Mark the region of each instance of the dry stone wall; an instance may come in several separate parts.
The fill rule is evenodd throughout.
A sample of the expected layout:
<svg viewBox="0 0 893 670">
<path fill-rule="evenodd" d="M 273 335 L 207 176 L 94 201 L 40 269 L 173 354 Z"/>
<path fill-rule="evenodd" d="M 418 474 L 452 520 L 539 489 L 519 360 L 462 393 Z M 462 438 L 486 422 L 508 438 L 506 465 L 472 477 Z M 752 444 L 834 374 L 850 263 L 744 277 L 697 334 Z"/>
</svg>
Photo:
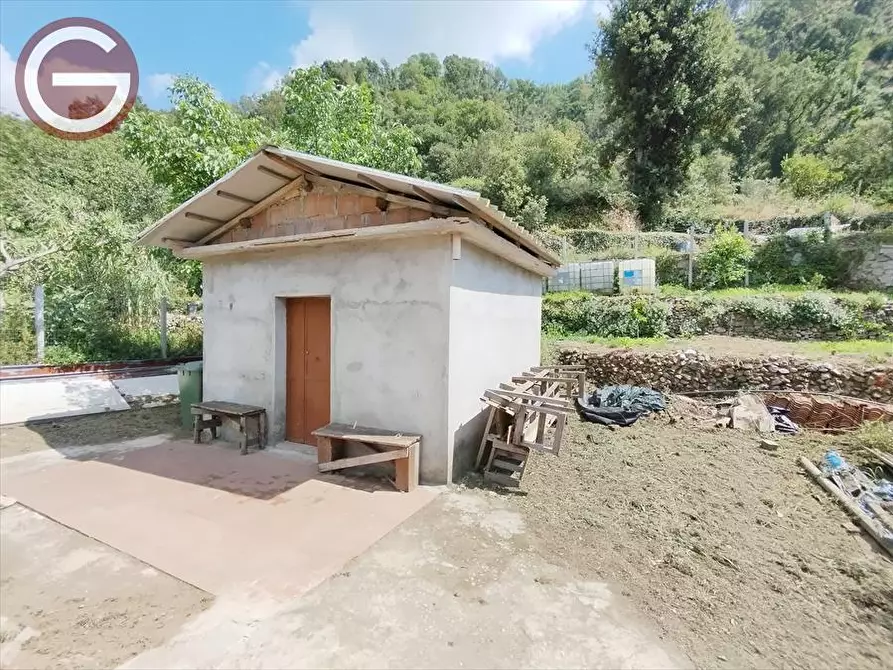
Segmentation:
<svg viewBox="0 0 893 670">
<path fill-rule="evenodd" d="M 888 301 L 880 308 L 865 307 L 858 316 L 866 323 L 876 324 L 876 329 L 872 330 L 857 327 L 850 335 L 837 323 L 817 319 L 811 323 L 806 319 L 790 319 L 791 323 L 774 323 L 767 315 L 758 317 L 748 313 L 744 301 L 739 308 L 732 301 L 722 310 L 706 308 L 696 300 L 688 298 L 668 298 L 667 334 L 672 337 L 706 334 L 711 334 L 783 340 L 787 341 L 889 338 L 893 332 L 893 301 Z"/>
<path fill-rule="evenodd" d="M 741 358 L 726 356 L 713 356 L 691 349 L 681 351 L 650 351 L 630 349 L 606 350 L 581 347 L 565 347 L 558 352 L 559 364 L 585 365 L 588 383 L 597 385 L 626 384 L 646 386 L 669 392 L 687 392 L 704 390 L 749 389 L 798 390 L 835 393 L 883 402 L 893 402 L 893 365 L 861 366 L 857 364 L 818 362 L 796 356 L 771 356 L 763 358 Z"/>
</svg>

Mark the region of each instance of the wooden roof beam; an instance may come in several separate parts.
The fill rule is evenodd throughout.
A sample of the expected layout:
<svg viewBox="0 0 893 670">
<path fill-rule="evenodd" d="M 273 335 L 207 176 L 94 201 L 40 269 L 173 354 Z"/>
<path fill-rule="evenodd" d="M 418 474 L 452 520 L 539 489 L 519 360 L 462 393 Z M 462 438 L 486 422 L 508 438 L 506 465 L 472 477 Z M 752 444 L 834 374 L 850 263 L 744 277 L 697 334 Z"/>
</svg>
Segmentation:
<svg viewBox="0 0 893 670">
<path fill-rule="evenodd" d="M 320 175 L 321 173 L 300 161 L 291 157 L 285 157 L 267 150 L 263 151 L 264 156 L 277 163 L 292 170 L 297 170 L 304 173 L 316 175 Z"/>
<path fill-rule="evenodd" d="M 211 217 L 196 213 L 191 212 L 187 212 L 184 214 L 185 218 L 197 220 L 210 223 L 218 224 L 222 225 L 227 223 L 227 221 Z"/>
<path fill-rule="evenodd" d="M 469 213 L 462 210 L 431 203 L 413 198 L 362 186 L 347 182 L 314 175 L 307 175 L 307 180 L 313 183 L 347 190 L 372 197 L 381 198 L 390 202 L 427 211 L 447 217 L 455 216 L 467 217 Z"/>
<path fill-rule="evenodd" d="M 283 174 L 267 167 L 262 165 L 256 167 L 260 172 L 266 175 L 274 177 L 286 181 L 292 181 L 296 177 Z"/>
<path fill-rule="evenodd" d="M 231 193 L 227 191 L 221 190 L 216 190 L 215 194 L 219 197 L 250 205 L 255 205 L 258 201 Z"/>
<path fill-rule="evenodd" d="M 216 229 L 196 241 L 192 246 L 201 246 L 218 238 L 240 223 L 242 219 L 251 217 L 268 207 L 283 199 L 295 191 L 307 189 L 307 182 L 303 175 L 299 175 L 266 197 L 244 210 Z"/>
</svg>

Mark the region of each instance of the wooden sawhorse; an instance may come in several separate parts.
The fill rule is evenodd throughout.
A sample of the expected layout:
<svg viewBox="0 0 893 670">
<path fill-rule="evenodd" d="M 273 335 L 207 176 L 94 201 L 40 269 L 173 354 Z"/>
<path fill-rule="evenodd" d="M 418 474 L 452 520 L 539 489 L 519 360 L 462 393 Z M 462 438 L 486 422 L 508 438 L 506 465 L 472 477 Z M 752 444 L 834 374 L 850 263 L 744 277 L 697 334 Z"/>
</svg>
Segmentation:
<svg viewBox="0 0 893 670">
<path fill-rule="evenodd" d="M 320 472 L 329 472 L 345 468 L 394 461 L 396 474 L 395 485 L 398 490 L 406 492 L 413 490 L 418 484 L 419 474 L 419 452 L 421 436 L 417 435 L 360 426 L 337 423 L 331 423 L 312 432 L 317 439 L 318 467 Z M 344 457 L 347 442 L 358 443 L 373 453 L 351 457 Z"/>
</svg>

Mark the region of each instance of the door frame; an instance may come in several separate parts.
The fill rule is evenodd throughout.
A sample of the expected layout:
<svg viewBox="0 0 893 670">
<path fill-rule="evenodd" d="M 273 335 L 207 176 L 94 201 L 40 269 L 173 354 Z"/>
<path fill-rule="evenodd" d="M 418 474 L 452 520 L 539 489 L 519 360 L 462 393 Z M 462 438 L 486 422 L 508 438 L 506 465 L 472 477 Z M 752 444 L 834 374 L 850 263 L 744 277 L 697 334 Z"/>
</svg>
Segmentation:
<svg viewBox="0 0 893 670">
<path fill-rule="evenodd" d="M 271 380 L 272 388 L 272 415 L 269 427 L 270 441 L 274 444 L 285 440 L 286 421 L 287 379 L 286 369 L 287 361 L 287 300 L 295 298 L 327 298 L 330 303 L 330 393 L 329 401 L 330 416 L 334 416 L 335 412 L 334 402 L 336 385 L 335 378 L 335 363 L 336 353 L 334 344 L 336 336 L 335 323 L 335 300 L 331 294 L 290 292 L 288 293 L 278 293 L 274 296 L 273 317 L 272 368 Z"/>
</svg>

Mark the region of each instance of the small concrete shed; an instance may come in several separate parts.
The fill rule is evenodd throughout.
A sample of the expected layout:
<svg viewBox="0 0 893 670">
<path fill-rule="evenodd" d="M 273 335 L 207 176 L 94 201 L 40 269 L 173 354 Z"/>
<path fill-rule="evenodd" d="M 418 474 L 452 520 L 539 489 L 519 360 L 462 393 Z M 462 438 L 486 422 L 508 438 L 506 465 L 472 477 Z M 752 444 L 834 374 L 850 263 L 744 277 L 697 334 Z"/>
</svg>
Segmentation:
<svg viewBox="0 0 893 670">
<path fill-rule="evenodd" d="M 332 421 L 421 434 L 420 469 L 422 482 L 446 483 L 468 466 L 479 446 L 485 419 L 480 394 L 539 362 L 542 278 L 553 275 L 561 260 L 477 193 L 266 145 L 244 163 L 141 233 L 140 244 L 169 247 L 180 257 L 203 261 L 204 398 L 263 406 L 269 415 L 270 439 L 315 444 L 311 431 Z"/>
</svg>

